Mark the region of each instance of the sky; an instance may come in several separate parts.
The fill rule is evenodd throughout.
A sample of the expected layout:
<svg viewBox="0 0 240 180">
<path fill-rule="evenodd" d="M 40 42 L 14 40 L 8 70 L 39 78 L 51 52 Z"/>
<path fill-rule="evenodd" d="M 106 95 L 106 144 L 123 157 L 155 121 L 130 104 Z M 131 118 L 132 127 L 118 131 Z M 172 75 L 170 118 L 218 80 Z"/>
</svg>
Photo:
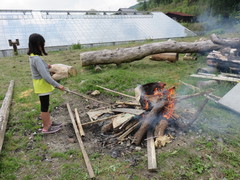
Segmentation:
<svg viewBox="0 0 240 180">
<path fill-rule="evenodd" d="M 127 8 L 133 5 L 137 4 L 137 0 L 1 0 L 0 3 L 0 10 L 11 9 L 16 10 L 20 9 L 29 10 L 90 10 L 92 9 L 102 11 L 100 10 L 112 11 L 116 11 L 120 8 Z"/>
</svg>

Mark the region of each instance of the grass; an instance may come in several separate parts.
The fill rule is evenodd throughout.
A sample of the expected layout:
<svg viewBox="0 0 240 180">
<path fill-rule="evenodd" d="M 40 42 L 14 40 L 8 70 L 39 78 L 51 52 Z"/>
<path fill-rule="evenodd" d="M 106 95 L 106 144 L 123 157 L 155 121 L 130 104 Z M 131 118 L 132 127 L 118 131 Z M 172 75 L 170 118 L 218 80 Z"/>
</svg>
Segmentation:
<svg viewBox="0 0 240 180">
<path fill-rule="evenodd" d="M 146 150 L 142 148 L 141 152 L 135 151 L 122 158 L 113 159 L 109 155 L 97 153 L 99 152 L 89 154 L 96 176 L 100 179 L 144 179 L 240 179 L 240 173 L 239 167 L 240 163 L 240 151 L 239 115 L 227 110 L 213 102 L 209 102 L 190 131 L 183 136 L 183 140 L 177 139 L 166 147 L 157 151 L 158 172 L 154 173 L 146 172 L 147 166 Z M 41 135 L 36 135 L 30 138 L 33 133 L 41 126 L 36 118 L 39 116 L 39 105 L 38 98 L 32 91 L 31 74 L 27 55 L 18 55 L 20 56 L 1 58 L 0 62 L 1 69 L 0 74 L 0 104 L 1 104 L 7 90 L 10 80 L 15 79 L 15 84 L 14 91 L 8 126 L 2 151 L 0 155 L 0 179 L 41 179 L 45 178 L 58 179 L 89 179 L 80 149 L 71 149 L 65 152 L 51 151 Z M 149 61 L 148 56 L 142 60 L 124 64 L 119 66 L 113 65 L 101 65 L 102 71 L 96 72 L 93 67 L 81 67 L 79 57 L 79 53 L 92 50 L 100 50 L 105 48 L 112 49 L 118 48 L 117 47 L 96 47 L 91 49 L 80 49 L 57 52 L 49 52 L 49 55 L 43 58 L 50 64 L 61 63 L 74 66 L 78 71 L 78 76 L 73 77 L 60 81 L 64 86 L 76 91 L 84 93 L 97 89 L 108 96 L 117 97 L 116 95 L 97 88 L 95 85 L 99 85 L 134 96 L 134 88 L 139 84 L 143 84 L 158 81 L 163 81 L 169 86 L 175 85 L 178 94 L 190 94 L 195 92 L 180 84 L 179 80 L 195 85 L 199 79 L 195 78 L 190 78 L 189 75 L 196 72 L 197 68 L 206 66 L 205 61 L 205 56 L 199 56 L 197 61 L 182 61 L 181 59 L 175 63 Z M 215 95 L 222 96 L 235 85 L 231 83 L 222 82 L 219 84 L 211 87 L 214 91 Z M 55 90 L 51 100 L 51 112 L 55 106 L 63 104 L 62 92 Z M 199 106 L 204 98 L 192 98 L 196 101 L 185 101 L 185 104 L 194 107 Z M 138 157 L 138 164 L 132 167 L 127 159 L 133 156 Z M 138 45 L 151 42 L 151 41 L 140 43 L 134 43 L 118 46 L 119 47 L 126 47 Z M 185 39 L 176 39 L 179 41 L 193 41 L 197 39 L 196 37 Z M 55 163 L 46 161 L 46 155 L 54 159 Z"/>
</svg>

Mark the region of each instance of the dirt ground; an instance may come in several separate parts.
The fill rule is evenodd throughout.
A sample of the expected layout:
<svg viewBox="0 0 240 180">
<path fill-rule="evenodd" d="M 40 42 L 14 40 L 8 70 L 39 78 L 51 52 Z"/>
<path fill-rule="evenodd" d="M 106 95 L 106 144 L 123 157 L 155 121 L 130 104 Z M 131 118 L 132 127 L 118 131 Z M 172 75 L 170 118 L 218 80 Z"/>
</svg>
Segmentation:
<svg viewBox="0 0 240 180">
<path fill-rule="evenodd" d="M 84 130 L 86 135 L 83 139 L 84 145 L 87 150 L 88 154 L 94 153 L 98 153 L 107 154 L 114 158 L 122 157 L 126 154 L 136 151 L 146 149 L 146 140 L 139 146 L 132 144 L 130 139 L 121 143 L 118 142 L 116 138 L 113 137 L 113 134 L 103 134 L 101 131 L 101 127 L 110 121 L 104 121 L 96 124 L 84 126 Z M 63 126 L 61 131 L 54 134 L 44 136 L 45 141 L 48 145 L 51 151 L 64 152 L 71 149 L 75 149 L 79 148 L 79 146 L 72 124 L 67 108 L 66 104 L 54 108 L 53 112 L 51 112 L 52 120 L 56 122 L 62 122 Z M 103 107 L 106 107 L 106 105 L 79 97 L 75 95 L 71 94 L 65 94 L 64 96 L 65 102 L 68 102 L 74 114 L 74 109 L 77 108 L 82 123 L 89 122 L 90 120 L 87 114 L 88 111 Z M 186 146 L 191 143 L 190 140 L 185 138 L 185 133 L 181 131 L 177 131 L 174 127 L 169 126 L 167 131 L 171 133 L 175 138 L 171 144 L 167 145 L 164 149 L 164 151 L 172 148 L 182 146 Z M 108 96 L 101 94 L 99 96 L 93 97 L 98 100 L 109 103 L 113 105 L 115 104 L 116 100 L 120 100 L 124 101 L 125 98 Z M 190 112 L 190 108 L 188 108 L 188 115 Z M 161 148 L 156 151 L 163 151 Z M 131 163 L 136 163 L 136 159 Z"/>
</svg>

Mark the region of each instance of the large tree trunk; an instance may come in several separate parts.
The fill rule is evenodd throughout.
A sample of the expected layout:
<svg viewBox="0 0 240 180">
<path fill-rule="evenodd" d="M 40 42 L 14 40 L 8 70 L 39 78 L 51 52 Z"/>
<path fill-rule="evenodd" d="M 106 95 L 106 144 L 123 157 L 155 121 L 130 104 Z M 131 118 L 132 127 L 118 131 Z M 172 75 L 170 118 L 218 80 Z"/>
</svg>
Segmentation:
<svg viewBox="0 0 240 180">
<path fill-rule="evenodd" d="M 125 48 L 120 48 L 113 50 L 105 50 L 86 52 L 80 54 L 80 59 L 82 66 L 94 65 L 103 64 L 118 64 L 130 62 L 142 59 L 147 56 L 160 53 L 174 52 L 175 53 L 195 53 L 208 52 L 214 50 L 218 50 L 222 48 L 231 44 L 231 47 L 239 47 L 240 41 L 236 39 L 222 40 L 213 34 L 211 38 L 212 40 L 193 42 L 177 42 L 172 40 L 163 42 L 147 44 L 141 46 Z"/>
<path fill-rule="evenodd" d="M 80 54 L 80 59 L 83 67 L 84 66 L 102 64 L 112 64 L 110 63 L 118 64 L 135 61 L 138 60 L 142 59 L 147 56 L 154 54 L 169 52 L 184 53 L 205 52 L 213 50 L 218 50 L 223 46 L 212 43 L 212 41 L 208 40 L 209 41 L 191 42 L 184 42 L 168 41 L 156 43 L 146 44 L 141 46 L 125 48 L 119 48 L 115 50 L 107 50 L 95 51 L 87 52 Z"/>
</svg>

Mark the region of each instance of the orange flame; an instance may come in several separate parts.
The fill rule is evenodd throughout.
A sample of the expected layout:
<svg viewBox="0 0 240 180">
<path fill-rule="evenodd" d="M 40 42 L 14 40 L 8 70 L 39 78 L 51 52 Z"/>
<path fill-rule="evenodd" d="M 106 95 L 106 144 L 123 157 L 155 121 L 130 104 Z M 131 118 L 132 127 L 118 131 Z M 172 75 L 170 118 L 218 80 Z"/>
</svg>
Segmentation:
<svg viewBox="0 0 240 180">
<path fill-rule="evenodd" d="M 171 118 L 172 115 L 174 111 L 175 102 L 175 98 L 173 97 L 175 94 L 175 87 L 172 87 L 167 90 L 168 92 L 167 98 L 168 100 L 168 104 L 165 108 L 164 114 L 163 117 L 165 117 L 167 119 Z"/>
</svg>

